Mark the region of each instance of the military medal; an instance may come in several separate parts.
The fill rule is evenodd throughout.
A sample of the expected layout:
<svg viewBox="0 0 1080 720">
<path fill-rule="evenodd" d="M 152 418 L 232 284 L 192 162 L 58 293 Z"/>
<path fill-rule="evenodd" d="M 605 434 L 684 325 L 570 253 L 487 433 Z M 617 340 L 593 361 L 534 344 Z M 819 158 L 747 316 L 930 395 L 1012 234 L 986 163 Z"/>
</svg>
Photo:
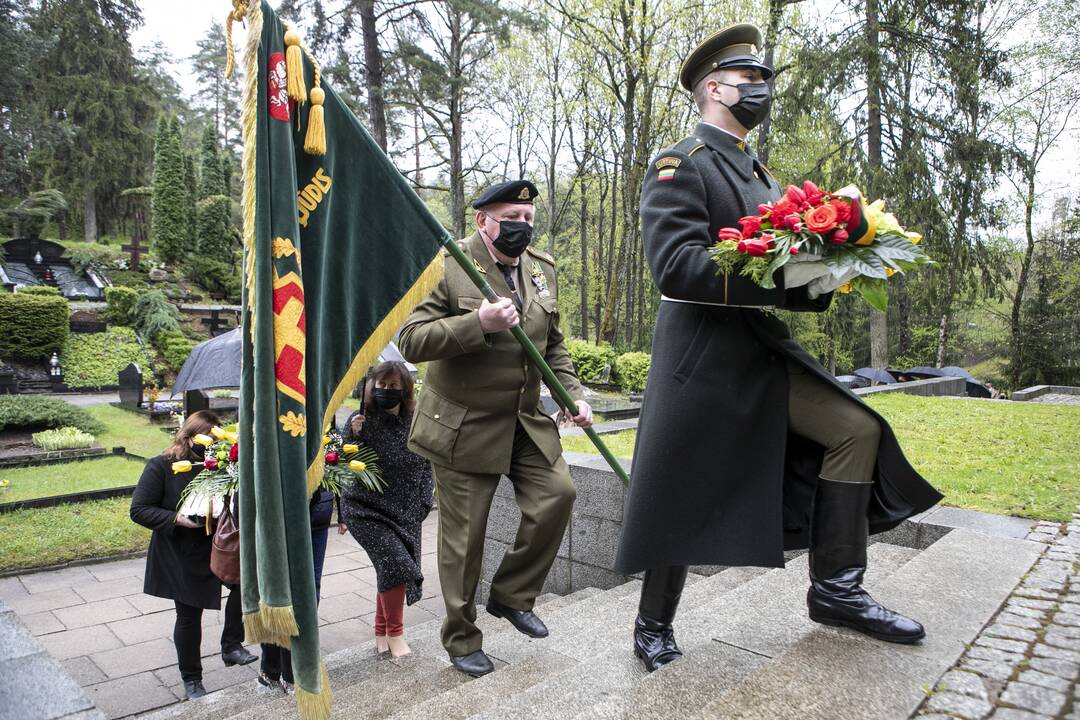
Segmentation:
<svg viewBox="0 0 1080 720">
<path fill-rule="evenodd" d="M 531 277 L 532 281 L 536 287 L 538 292 L 538 297 L 542 299 L 550 297 L 550 293 L 547 287 L 547 278 L 542 268 L 539 263 L 534 261 L 530 269 Z"/>
</svg>

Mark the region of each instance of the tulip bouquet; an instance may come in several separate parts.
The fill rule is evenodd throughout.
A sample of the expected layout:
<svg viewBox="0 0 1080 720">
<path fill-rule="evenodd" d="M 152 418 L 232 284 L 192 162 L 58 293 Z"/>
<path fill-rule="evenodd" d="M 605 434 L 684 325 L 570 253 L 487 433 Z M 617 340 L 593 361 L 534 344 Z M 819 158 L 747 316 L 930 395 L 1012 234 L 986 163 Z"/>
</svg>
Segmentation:
<svg viewBox="0 0 1080 720">
<path fill-rule="evenodd" d="M 933 262 L 919 247 L 921 235 L 904 229 L 892 214 L 885 212 L 882 199 L 865 205 L 861 193 L 854 185 L 832 193 L 822 192 L 813 182 L 805 181 L 801 188 L 790 184 L 781 200 L 758 206 L 758 214 L 741 218 L 738 228 L 722 228 L 710 253 L 723 274 L 737 271 L 765 289 L 775 288 L 774 273 L 783 267 L 786 289 L 807 285 L 813 296 L 837 289 L 842 292 L 858 291 L 874 308 L 884 311 L 887 305 L 886 280 L 895 273 L 908 271 Z"/>
<path fill-rule="evenodd" d="M 234 494 L 238 485 L 238 469 L 237 465 L 238 449 L 235 425 L 225 428 L 214 426 L 211 431 L 211 435 L 199 434 L 191 438 L 194 443 L 205 448 L 202 463 L 185 460 L 172 462 L 172 471 L 177 474 L 189 471 L 197 467 L 203 468 L 182 491 L 178 508 L 179 514 L 191 517 L 204 517 L 208 533 L 211 519 L 219 516 L 225 504 L 225 498 L 230 497 Z"/>
<path fill-rule="evenodd" d="M 378 455 L 370 448 L 363 445 L 344 442 L 341 434 L 334 429 L 326 433 L 323 438 L 323 448 L 325 465 L 322 486 L 340 497 L 342 487 L 351 483 L 358 483 L 369 491 L 382 493 L 386 487 L 378 463 Z"/>
</svg>

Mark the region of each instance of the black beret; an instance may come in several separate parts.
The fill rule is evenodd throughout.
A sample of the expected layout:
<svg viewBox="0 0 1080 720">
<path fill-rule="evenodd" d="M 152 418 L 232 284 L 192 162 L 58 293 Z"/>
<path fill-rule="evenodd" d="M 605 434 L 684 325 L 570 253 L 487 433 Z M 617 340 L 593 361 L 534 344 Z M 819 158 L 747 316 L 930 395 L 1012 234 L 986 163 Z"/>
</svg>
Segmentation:
<svg viewBox="0 0 1080 720">
<path fill-rule="evenodd" d="M 527 180 L 514 180 L 495 184 L 486 189 L 472 204 L 473 209 L 478 209 L 484 206 L 497 203 L 531 204 L 539 194 L 535 185 Z"/>
<path fill-rule="evenodd" d="M 684 88 L 692 92 L 695 86 L 710 73 L 718 69 L 748 67 L 758 69 L 767 81 L 775 72 L 762 61 L 760 54 L 763 41 L 760 29 L 751 24 L 736 24 L 723 29 L 704 40 L 686 58 L 679 72 L 679 81 Z"/>
</svg>

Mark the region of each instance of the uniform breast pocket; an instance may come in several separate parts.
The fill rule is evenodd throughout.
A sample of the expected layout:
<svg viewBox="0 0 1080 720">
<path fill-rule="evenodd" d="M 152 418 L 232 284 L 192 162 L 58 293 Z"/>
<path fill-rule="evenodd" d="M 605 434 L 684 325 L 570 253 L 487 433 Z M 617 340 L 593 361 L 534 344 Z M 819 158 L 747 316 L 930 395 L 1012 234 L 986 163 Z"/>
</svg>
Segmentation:
<svg viewBox="0 0 1080 720">
<path fill-rule="evenodd" d="M 465 314 L 474 311 L 479 310 L 482 302 L 482 298 L 476 297 L 459 297 L 457 301 L 460 314 Z"/>
<path fill-rule="evenodd" d="M 451 464 L 454 449 L 462 423 L 467 413 L 467 408 L 440 395 L 429 387 L 425 387 L 417 404 L 417 415 L 412 429 L 411 440 L 417 445 L 442 458 L 446 464 Z"/>
</svg>

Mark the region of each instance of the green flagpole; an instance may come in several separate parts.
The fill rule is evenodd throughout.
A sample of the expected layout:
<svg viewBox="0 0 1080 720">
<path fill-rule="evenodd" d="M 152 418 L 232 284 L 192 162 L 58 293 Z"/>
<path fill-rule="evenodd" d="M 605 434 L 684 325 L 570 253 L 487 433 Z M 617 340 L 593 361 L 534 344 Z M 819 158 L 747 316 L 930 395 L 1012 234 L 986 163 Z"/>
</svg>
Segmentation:
<svg viewBox="0 0 1080 720">
<path fill-rule="evenodd" d="M 519 325 L 511 328 L 510 331 L 522 346 L 530 360 L 540 371 L 553 395 L 562 407 L 576 415 L 577 411 L 576 404 L 572 397 L 555 375 L 536 347 Z M 490 303 L 498 302 L 499 297 L 484 277 L 478 271 L 470 259 L 453 239 L 446 235 L 443 245 Z M 625 470 L 592 427 L 582 429 L 612 469 L 625 484 L 629 485 L 629 478 Z"/>
</svg>

